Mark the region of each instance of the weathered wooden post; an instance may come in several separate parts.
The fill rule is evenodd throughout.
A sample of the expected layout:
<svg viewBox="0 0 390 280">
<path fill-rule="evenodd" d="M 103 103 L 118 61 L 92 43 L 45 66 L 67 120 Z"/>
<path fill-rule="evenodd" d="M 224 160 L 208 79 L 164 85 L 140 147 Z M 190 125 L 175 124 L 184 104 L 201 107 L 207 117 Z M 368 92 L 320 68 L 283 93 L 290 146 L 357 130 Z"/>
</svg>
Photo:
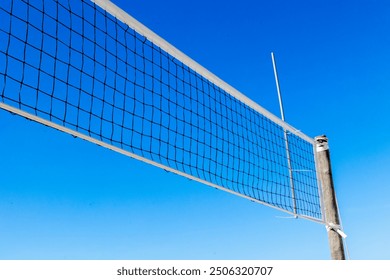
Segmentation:
<svg viewBox="0 0 390 280">
<path fill-rule="evenodd" d="M 322 188 L 322 192 L 324 207 L 325 220 L 328 233 L 329 244 L 331 253 L 331 258 L 334 260 L 345 260 L 345 256 L 343 240 L 345 236 L 340 227 L 340 221 L 334 186 L 332 175 L 328 142 L 328 138 L 325 136 L 319 136 L 315 138 L 316 144 L 316 154 L 318 174 L 319 174 Z"/>
</svg>

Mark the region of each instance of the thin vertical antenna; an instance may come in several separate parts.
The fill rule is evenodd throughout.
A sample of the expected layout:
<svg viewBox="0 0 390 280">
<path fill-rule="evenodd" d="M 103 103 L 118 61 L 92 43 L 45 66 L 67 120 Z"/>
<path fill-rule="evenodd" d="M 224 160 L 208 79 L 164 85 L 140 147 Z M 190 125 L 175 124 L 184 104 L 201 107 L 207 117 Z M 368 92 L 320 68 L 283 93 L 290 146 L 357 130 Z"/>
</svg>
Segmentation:
<svg viewBox="0 0 390 280">
<path fill-rule="evenodd" d="M 276 86 L 278 95 L 280 109 L 281 117 L 282 120 L 285 121 L 284 111 L 283 104 L 280 87 L 277 70 L 275 57 L 273 52 L 271 52 L 271 56 L 272 60 L 274 73 Z"/>
<path fill-rule="evenodd" d="M 288 167 L 289 173 L 289 177 L 291 189 L 292 196 L 293 206 L 294 217 L 297 218 L 297 212 L 294 187 L 293 174 L 291 165 L 291 161 L 289 147 L 287 131 L 284 127 L 284 136 Z M 278 76 L 275 57 L 273 52 L 271 52 L 271 56 L 272 60 L 275 79 L 278 96 L 280 109 L 281 117 L 282 120 L 285 121 L 285 118 L 283 104 L 279 81 Z"/>
</svg>

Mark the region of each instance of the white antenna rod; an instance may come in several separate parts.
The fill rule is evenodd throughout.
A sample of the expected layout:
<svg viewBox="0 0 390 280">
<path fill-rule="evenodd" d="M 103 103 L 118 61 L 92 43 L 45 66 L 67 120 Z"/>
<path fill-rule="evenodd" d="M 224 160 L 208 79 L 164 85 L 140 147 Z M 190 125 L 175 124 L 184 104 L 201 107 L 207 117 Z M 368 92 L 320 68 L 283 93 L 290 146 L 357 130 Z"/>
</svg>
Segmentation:
<svg viewBox="0 0 390 280">
<path fill-rule="evenodd" d="M 280 108 L 281 116 L 281 118 L 284 122 L 285 120 L 283 104 L 280 87 L 277 70 L 275 57 L 273 52 L 271 52 L 271 56 L 272 60 L 274 73 L 276 85 L 278 96 Z"/>
<path fill-rule="evenodd" d="M 294 217 L 297 218 L 297 212 L 295 194 L 294 184 L 293 177 L 293 172 L 291 164 L 291 160 L 290 155 L 289 146 L 287 134 L 287 131 L 284 127 L 284 136 L 285 144 L 287 159 L 289 174 L 291 190 L 293 205 L 293 209 Z M 280 108 L 281 116 L 281 120 L 285 121 L 284 111 L 282 97 L 280 87 L 277 70 L 275 57 L 273 52 L 271 52 L 271 56 L 272 60 L 275 79 L 278 96 Z"/>
</svg>

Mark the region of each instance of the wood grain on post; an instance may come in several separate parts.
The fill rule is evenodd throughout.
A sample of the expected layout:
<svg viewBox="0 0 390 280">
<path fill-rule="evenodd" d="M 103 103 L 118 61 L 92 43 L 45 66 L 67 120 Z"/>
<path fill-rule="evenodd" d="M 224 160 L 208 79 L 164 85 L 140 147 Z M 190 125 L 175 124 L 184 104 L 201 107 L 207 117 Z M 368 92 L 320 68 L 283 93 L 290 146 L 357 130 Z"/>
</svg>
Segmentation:
<svg viewBox="0 0 390 280">
<path fill-rule="evenodd" d="M 328 237 L 332 260 L 345 260 L 345 255 L 342 237 L 337 231 L 337 230 L 340 225 L 340 221 L 333 180 L 330 159 L 330 154 L 328 144 L 328 138 L 325 136 L 319 136 L 315 138 L 316 144 L 316 149 L 317 167 L 320 178 L 324 208 L 325 220 L 328 231 Z"/>
</svg>

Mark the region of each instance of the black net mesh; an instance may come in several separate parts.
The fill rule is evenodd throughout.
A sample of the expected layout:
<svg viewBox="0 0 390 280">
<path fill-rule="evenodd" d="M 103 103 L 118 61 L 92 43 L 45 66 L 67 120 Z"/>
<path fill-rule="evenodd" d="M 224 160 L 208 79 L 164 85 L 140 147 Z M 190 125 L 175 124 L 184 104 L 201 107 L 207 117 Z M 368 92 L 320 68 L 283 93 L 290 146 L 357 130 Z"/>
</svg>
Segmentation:
<svg viewBox="0 0 390 280">
<path fill-rule="evenodd" d="M 305 216 L 322 219 L 319 194 L 315 169 L 313 144 L 287 131 L 286 136 L 282 127 L 237 99 L 132 29 L 89 1 L 71 0 L 0 0 L 0 102 L 145 158 L 273 206 Z M 290 155 L 294 193 L 290 180 L 286 147 L 287 136 Z"/>
</svg>

